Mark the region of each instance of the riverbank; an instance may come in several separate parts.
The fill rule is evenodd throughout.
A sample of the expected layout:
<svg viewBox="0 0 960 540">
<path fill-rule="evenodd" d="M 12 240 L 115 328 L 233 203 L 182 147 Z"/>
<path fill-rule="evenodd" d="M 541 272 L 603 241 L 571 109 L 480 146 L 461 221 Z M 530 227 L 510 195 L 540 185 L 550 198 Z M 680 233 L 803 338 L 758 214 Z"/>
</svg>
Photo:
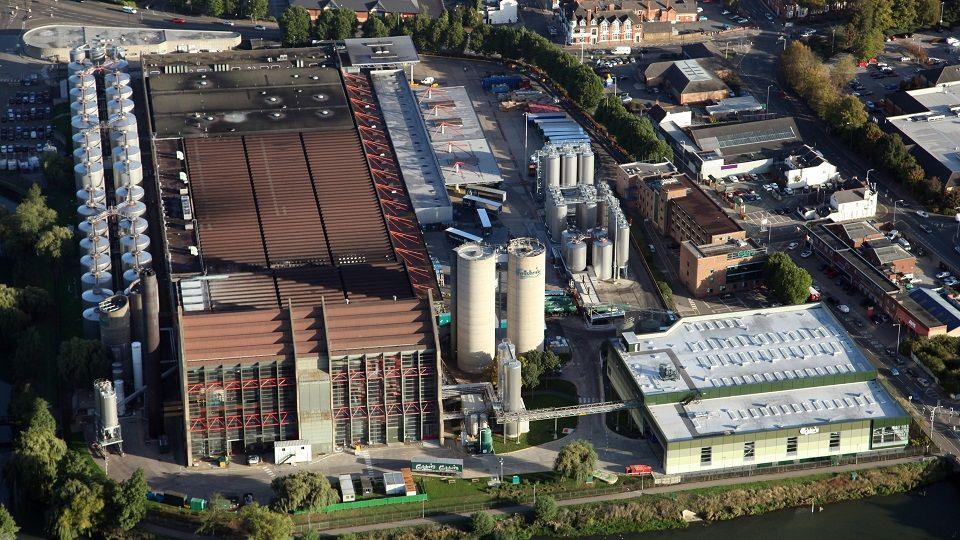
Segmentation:
<svg viewBox="0 0 960 540">
<path fill-rule="evenodd" d="M 496 537 L 528 538 L 532 536 L 591 536 L 685 528 L 689 525 L 680 517 L 685 509 L 708 521 L 721 521 L 743 516 L 751 516 L 788 508 L 804 507 L 812 503 L 818 506 L 881 495 L 902 493 L 945 479 L 949 473 L 946 460 L 937 459 L 861 470 L 818 474 L 758 482 L 704 487 L 666 493 L 646 494 L 626 500 L 615 500 L 584 504 L 561 504 L 555 516 L 548 521 L 531 520 L 521 508 L 505 516 L 501 513 L 494 533 Z M 424 540 L 456 539 L 474 536 L 461 516 L 458 523 L 430 525 L 404 529 L 328 531 L 328 534 L 355 533 L 358 537 L 374 540 L 390 540 L 415 537 Z"/>
</svg>

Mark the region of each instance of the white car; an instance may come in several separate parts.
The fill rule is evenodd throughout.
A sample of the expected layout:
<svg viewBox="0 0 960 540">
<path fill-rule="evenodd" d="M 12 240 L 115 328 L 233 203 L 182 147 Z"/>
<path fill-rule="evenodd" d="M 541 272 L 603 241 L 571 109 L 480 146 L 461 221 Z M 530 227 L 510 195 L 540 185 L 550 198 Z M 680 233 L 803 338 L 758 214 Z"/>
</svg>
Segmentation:
<svg viewBox="0 0 960 540">
<path fill-rule="evenodd" d="M 721 14 L 727 16 L 725 15 L 730 15 L 730 12 L 727 10 L 723 10 Z"/>
<path fill-rule="evenodd" d="M 943 284 L 947 286 L 952 287 L 956 285 L 960 282 L 957 278 L 951 276 L 943 280 Z"/>
<path fill-rule="evenodd" d="M 917 383 L 921 386 L 925 388 L 930 386 L 930 381 L 924 378 L 917 378 Z"/>
<path fill-rule="evenodd" d="M 787 246 L 787 250 L 793 250 L 797 248 L 798 247 L 798 243 L 796 242 L 790 242 Z"/>
<path fill-rule="evenodd" d="M 253 465 L 257 465 L 261 463 L 261 459 L 259 455 L 255 454 L 250 454 L 247 458 L 247 464 L 253 466 Z"/>
<path fill-rule="evenodd" d="M 254 28 L 255 30 L 262 31 L 266 30 L 266 28 L 264 25 L 258 24 L 259 25 L 255 25 Z"/>
<path fill-rule="evenodd" d="M 935 275 L 936 279 L 942 280 L 952 276 L 951 272 L 946 271 L 942 271 Z"/>
<path fill-rule="evenodd" d="M 917 210 L 916 213 L 919 217 L 923 218 L 927 218 L 930 216 L 929 215 L 926 211 L 922 210 Z"/>
<path fill-rule="evenodd" d="M 702 7 L 697 7 L 697 10 L 696 8 L 697 13 L 702 13 L 704 11 Z"/>
<path fill-rule="evenodd" d="M 235 24 L 233 21 L 225 20 L 221 20 L 220 23 L 221 25 L 230 26 L 235 26 Z"/>
<path fill-rule="evenodd" d="M 803 258 L 807 258 L 811 256 L 812 255 L 812 251 L 808 250 L 801 252 L 800 257 Z"/>
<path fill-rule="evenodd" d="M 841 304 L 838 306 L 838 310 L 842 313 L 846 314 L 850 312 L 850 308 L 846 305 L 845 304 Z"/>
</svg>

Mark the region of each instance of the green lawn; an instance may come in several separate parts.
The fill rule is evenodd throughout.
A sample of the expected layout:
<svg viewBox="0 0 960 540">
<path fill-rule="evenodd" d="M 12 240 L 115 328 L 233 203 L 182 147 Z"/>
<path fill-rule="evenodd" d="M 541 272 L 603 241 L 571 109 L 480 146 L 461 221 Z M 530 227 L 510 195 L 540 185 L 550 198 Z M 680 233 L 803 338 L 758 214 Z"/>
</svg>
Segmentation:
<svg viewBox="0 0 960 540">
<path fill-rule="evenodd" d="M 544 420 L 531 422 L 529 432 L 520 436 L 519 441 L 508 438 L 505 442 L 502 433 L 494 435 L 494 452 L 499 454 L 515 451 L 532 446 L 543 444 L 561 437 L 564 428 L 577 428 L 577 417 L 570 417 L 556 420 Z M 528 409 L 538 409 L 571 405 L 577 404 L 575 389 L 571 383 L 557 379 L 551 381 L 550 390 L 544 391 L 539 389 L 523 397 Z M 572 390 L 572 395 L 561 389 Z M 564 395 L 551 393 L 564 391 Z"/>
</svg>

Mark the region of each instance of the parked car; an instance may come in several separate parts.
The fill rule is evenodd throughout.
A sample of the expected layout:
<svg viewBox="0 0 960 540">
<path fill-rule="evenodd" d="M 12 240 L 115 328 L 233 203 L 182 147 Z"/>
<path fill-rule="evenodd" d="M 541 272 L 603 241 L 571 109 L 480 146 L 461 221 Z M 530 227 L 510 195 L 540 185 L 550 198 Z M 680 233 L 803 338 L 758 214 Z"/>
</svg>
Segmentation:
<svg viewBox="0 0 960 540">
<path fill-rule="evenodd" d="M 800 257 L 803 258 L 807 258 L 811 256 L 812 255 L 812 251 L 808 250 L 801 252 Z"/>
<path fill-rule="evenodd" d="M 257 465 L 261 463 L 261 459 L 259 455 L 255 454 L 250 454 L 247 458 L 247 464 L 253 466 L 253 465 Z"/>
<path fill-rule="evenodd" d="M 930 386 L 931 385 L 930 381 L 924 378 L 917 378 L 917 383 L 921 386 L 925 388 Z"/>
<path fill-rule="evenodd" d="M 891 376 L 895 376 L 895 377 L 900 375 L 900 373 L 898 369 L 894 367 L 890 367 L 892 368 L 889 368 L 889 373 L 890 371 Z"/>
<path fill-rule="evenodd" d="M 944 279 L 948 277 L 951 277 L 951 273 L 948 271 L 942 271 L 938 273 L 937 273 L 935 277 L 940 280 Z"/>
<path fill-rule="evenodd" d="M 844 304 L 840 304 L 837 309 L 842 313 L 846 314 L 850 312 L 850 307 Z"/>
<path fill-rule="evenodd" d="M 185 19 L 181 17 L 176 17 L 169 19 L 170 24 L 171 23 L 178 24 L 182 24 L 187 23 Z"/>
<path fill-rule="evenodd" d="M 928 218 L 929 216 L 928 212 L 927 212 L 924 210 L 916 210 L 916 213 L 919 217 L 924 218 Z"/>
<path fill-rule="evenodd" d="M 790 242 L 787 246 L 787 250 L 793 250 L 797 248 L 798 247 L 798 243 L 796 242 Z"/>
</svg>

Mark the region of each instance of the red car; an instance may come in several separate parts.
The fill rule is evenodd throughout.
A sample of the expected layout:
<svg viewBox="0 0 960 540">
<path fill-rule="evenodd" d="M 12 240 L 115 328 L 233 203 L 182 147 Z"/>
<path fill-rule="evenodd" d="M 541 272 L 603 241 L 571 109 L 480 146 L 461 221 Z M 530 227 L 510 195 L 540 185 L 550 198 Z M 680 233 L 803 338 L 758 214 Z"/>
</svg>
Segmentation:
<svg viewBox="0 0 960 540">
<path fill-rule="evenodd" d="M 168 21 L 175 24 L 183 24 L 187 21 L 185 19 L 180 17 L 175 17 L 177 18 L 172 18 Z"/>
</svg>

